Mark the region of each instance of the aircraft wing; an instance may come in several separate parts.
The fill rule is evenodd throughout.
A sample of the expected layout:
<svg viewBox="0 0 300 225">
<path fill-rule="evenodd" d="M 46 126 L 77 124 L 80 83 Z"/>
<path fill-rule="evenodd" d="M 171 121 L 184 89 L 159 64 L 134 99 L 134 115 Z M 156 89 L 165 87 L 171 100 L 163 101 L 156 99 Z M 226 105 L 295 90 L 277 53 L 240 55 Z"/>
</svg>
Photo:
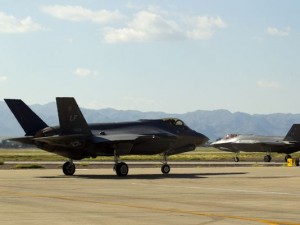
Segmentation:
<svg viewBox="0 0 300 225">
<path fill-rule="evenodd" d="M 31 138 L 31 141 L 33 141 L 37 143 L 44 143 L 58 146 L 67 147 L 78 147 L 83 145 L 87 142 L 95 144 L 99 144 L 122 143 L 127 142 L 125 143 L 141 142 L 151 140 L 149 139 L 161 138 L 160 136 L 154 135 L 149 135 L 127 134 L 115 134 L 96 136 L 92 136 L 84 134 L 75 134 L 71 135 L 63 135 L 61 136 L 59 135 L 47 137 Z M 23 138 L 19 138 L 19 139 L 15 141 L 18 141 Z M 29 139 L 25 137 L 24 137 L 23 139 Z"/>
<path fill-rule="evenodd" d="M 108 142 L 126 142 L 143 141 L 147 141 L 151 139 L 156 139 L 160 138 L 169 139 L 176 139 L 177 137 L 178 136 L 166 134 L 168 135 L 162 134 L 155 135 L 149 134 L 144 135 L 140 134 L 111 134 L 107 135 L 95 136 L 93 138 L 95 143 Z"/>
<path fill-rule="evenodd" d="M 285 146 L 290 144 L 290 145 L 294 144 L 286 141 L 267 141 L 251 140 L 240 140 L 235 142 L 237 144 L 250 144 L 262 146 Z"/>
</svg>

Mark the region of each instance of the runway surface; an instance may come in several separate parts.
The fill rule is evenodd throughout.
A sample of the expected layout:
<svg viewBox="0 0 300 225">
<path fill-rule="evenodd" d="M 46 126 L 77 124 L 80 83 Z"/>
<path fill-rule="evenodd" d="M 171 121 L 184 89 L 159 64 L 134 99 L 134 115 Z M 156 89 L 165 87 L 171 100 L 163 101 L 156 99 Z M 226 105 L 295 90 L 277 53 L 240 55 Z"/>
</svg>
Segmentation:
<svg viewBox="0 0 300 225">
<path fill-rule="evenodd" d="M 111 169 L 99 169 L 77 170 L 75 176 L 67 177 L 63 175 L 60 169 L 21 170 L 0 170 L 0 224 L 13 225 L 20 224 L 24 225 L 43 224 L 99 224 L 103 225 L 126 224 L 134 225 L 169 224 L 173 225 L 204 224 L 300 224 L 300 167 L 214 167 L 202 168 L 194 167 L 192 168 L 172 168 L 171 173 L 167 175 L 160 174 L 160 168 L 131 168 L 127 177 L 123 178 L 117 177 Z"/>
</svg>

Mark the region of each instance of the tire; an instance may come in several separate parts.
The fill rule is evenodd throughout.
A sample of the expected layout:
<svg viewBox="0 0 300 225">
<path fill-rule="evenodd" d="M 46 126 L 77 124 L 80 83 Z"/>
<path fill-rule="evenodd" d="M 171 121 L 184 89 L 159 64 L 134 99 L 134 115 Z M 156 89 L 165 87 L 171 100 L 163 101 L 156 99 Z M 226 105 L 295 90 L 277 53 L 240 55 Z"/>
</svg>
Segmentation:
<svg viewBox="0 0 300 225">
<path fill-rule="evenodd" d="M 269 155 L 265 155 L 267 156 L 264 156 L 264 162 L 270 162 L 272 159 L 273 158 Z"/>
<path fill-rule="evenodd" d="M 121 162 L 117 164 L 116 167 L 116 172 L 118 176 L 122 177 L 127 176 L 129 169 L 127 164 L 123 162 Z"/>
<path fill-rule="evenodd" d="M 291 155 L 290 156 L 289 154 L 285 156 L 285 162 L 287 162 L 289 158 L 292 158 Z"/>
<path fill-rule="evenodd" d="M 163 174 L 168 174 L 170 171 L 170 166 L 168 164 L 164 164 L 163 166 L 162 164 L 161 171 Z"/>
<path fill-rule="evenodd" d="M 67 161 L 67 162 L 64 163 L 63 168 L 63 173 L 68 176 L 72 176 L 75 172 L 76 168 L 75 164 L 72 162 Z"/>
<path fill-rule="evenodd" d="M 295 161 L 295 166 L 299 166 L 299 159 L 298 157 Z"/>
</svg>

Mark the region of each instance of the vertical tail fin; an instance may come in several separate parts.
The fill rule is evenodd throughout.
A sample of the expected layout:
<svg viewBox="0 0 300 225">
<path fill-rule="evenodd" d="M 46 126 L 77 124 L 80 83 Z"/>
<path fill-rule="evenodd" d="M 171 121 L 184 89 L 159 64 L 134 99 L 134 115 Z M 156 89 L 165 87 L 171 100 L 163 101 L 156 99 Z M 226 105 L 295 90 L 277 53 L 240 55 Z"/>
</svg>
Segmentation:
<svg viewBox="0 0 300 225">
<path fill-rule="evenodd" d="M 56 98 L 58 114 L 59 118 L 60 126 L 61 133 L 64 135 L 77 134 L 85 134 L 89 135 L 92 134 L 90 129 L 77 104 L 74 98 L 68 97 L 58 97 Z"/>
<path fill-rule="evenodd" d="M 293 124 L 289 131 L 288 132 L 284 139 L 284 141 L 300 141 L 300 124 Z"/>
<path fill-rule="evenodd" d="M 6 103 L 25 132 L 25 136 L 34 136 L 37 132 L 38 131 L 48 126 L 45 122 L 30 109 L 22 100 L 18 99 L 4 99 Z"/>
</svg>

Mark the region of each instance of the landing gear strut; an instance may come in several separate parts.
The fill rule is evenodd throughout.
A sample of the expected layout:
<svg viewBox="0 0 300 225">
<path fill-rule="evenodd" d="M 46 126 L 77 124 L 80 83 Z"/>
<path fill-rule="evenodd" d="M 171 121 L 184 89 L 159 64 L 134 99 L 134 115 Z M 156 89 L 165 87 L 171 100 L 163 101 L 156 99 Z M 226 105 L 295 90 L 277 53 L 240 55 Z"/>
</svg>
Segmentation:
<svg viewBox="0 0 300 225">
<path fill-rule="evenodd" d="M 167 154 L 164 153 L 163 156 L 163 165 L 161 167 L 161 172 L 164 174 L 168 174 L 170 171 L 170 167 L 167 163 Z"/>
<path fill-rule="evenodd" d="M 72 160 L 65 162 L 63 166 L 63 173 L 68 176 L 70 176 L 74 174 L 76 169 L 76 167 Z"/>
<path fill-rule="evenodd" d="M 238 161 L 240 160 L 238 156 L 239 152 L 237 152 L 235 158 L 234 156 L 234 161 L 236 162 L 240 162 Z"/>
<path fill-rule="evenodd" d="M 115 170 L 117 175 L 121 177 L 126 176 L 127 176 L 129 170 L 128 165 L 124 162 L 119 162 L 120 157 L 119 156 L 116 152 L 115 150 L 114 153 L 114 162 L 115 160 L 114 170 Z"/>
</svg>

